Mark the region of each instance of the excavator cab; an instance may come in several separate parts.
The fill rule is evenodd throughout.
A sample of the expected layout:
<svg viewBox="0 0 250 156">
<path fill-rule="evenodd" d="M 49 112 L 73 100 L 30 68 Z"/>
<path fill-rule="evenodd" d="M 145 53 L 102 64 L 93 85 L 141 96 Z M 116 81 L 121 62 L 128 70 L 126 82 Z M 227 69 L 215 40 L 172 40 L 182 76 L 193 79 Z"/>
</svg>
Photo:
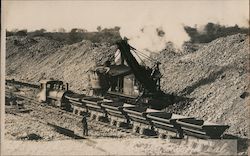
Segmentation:
<svg viewBox="0 0 250 156">
<path fill-rule="evenodd" d="M 136 97 L 139 95 L 141 87 L 140 88 L 139 83 L 136 79 L 134 75 L 131 71 L 130 67 L 127 66 L 123 64 L 118 64 L 120 65 L 110 65 L 109 67 L 105 66 L 100 66 L 91 71 L 90 77 L 90 81 L 92 89 L 94 92 L 93 94 L 98 96 L 98 95 L 102 96 L 106 94 L 107 92 L 112 93 L 122 94 L 130 96 L 134 96 Z"/>
<path fill-rule="evenodd" d="M 170 103 L 173 98 L 170 94 L 166 96 L 161 89 L 160 82 L 162 75 L 159 68 L 160 62 L 149 57 L 134 48 L 128 44 L 127 39 L 125 39 L 117 42 L 118 49 L 115 55 L 115 64 L 104 65 L 101 67 L 97 67 L 92 77 L 92 82 L 96 82 L 91 84 L 93 90 L 101 92 L 101 96 L 102 96 L 116 100 L 140 105 L 147 105 L 155 107 L 161 106 L 161 103 Z M 152 67 L 147 66 L 141 56 L 148 60 L 153 61 L 151 62 L 155 65 Z M 167 102 L 166 98 L 170 99 L 170 102 Z M 137 62 L 139 58 L 142 62 Z M 102 68 L 107 70 L 99 70 Z M 104 72 L 97 72 L 100 71 L 106 71 Z M 102 85 L 100 84 L 104 84 L 107 86 Z"/>
</svg>

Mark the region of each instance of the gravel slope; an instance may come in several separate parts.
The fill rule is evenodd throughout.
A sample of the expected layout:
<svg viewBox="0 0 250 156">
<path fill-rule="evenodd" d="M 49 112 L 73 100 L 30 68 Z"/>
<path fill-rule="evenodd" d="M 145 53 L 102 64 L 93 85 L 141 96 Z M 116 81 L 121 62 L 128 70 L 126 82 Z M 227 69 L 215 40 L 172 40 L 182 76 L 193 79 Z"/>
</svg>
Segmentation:
<svg viewBox="0 0 250 156">
<path fill-rule="evenodd" d="M 180 96 L 187 97 L 192 100 L 184 106 L 175 105 L 174 108 L 169 108 L 183 115 L 198 117 L 210 121 L 218 123 L 222 123 L 230 125 L 228 132 L 237 135 L 246 137 L 248 133 L 249 106 L 246 101 L 249 101 L 248 79 L 249 71 L 248 67 L 249 53 L 249 39 L 246 35 L 240 34 L 217 39 L 199 49 L 195 52 L 183 55 L 179 53 L 164 51 L 159 54 L 157 58 L 162 64 L 161 68 L 163 75 L 162 84 L 162 88 L 164 91 L 176 94 Z"/>
<path fill-rule="evenodd" d="M 96 64 L 100 64 L 104 63 L 108 59 L 112 60 L 114 54 L 117 49 L 116 46 L 112 46 L 108 43 L 99 44 L 84 40 L 81 42 L 70 45 L 65 44 L 49 39 L 42 37 L 36 37 L 31 39 L 24 37 L 17 37 L 13 36 L 7 38 L 7 42 L 6 47 L 7 51 L 6 58 L 6 78 L 13 78 L 18 80 L 36 82 L 43 78 L 50 78 L 59 79 L 69 83 L 71 89 L 76 90 L 81 90 L 87 86 L 87 71 Z"/>
</svg>

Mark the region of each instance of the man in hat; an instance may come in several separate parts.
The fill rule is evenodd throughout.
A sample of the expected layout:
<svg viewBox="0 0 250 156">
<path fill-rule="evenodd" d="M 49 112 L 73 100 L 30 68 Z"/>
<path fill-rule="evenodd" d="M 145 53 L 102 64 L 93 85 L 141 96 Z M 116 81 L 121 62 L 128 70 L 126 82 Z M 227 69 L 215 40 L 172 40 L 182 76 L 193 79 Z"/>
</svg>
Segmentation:
<svg viewBox="0 0 250 156">
<path fill-rule="evenodd" d="M 88 128 L 87 119 L 87 115 L 83 115 L 82 121 L 83 129 L 83 135 L 88 136 Z"/>
</svg>

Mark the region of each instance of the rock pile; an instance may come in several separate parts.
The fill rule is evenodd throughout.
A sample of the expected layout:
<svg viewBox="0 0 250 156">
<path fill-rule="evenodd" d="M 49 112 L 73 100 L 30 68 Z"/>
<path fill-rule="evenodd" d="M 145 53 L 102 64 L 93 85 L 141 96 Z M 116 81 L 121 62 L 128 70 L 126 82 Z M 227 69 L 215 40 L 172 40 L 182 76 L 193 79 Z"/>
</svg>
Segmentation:
<svg viewBox="0 0 250 156">
<path fill-rule="evenodd" d="M 182 110 L 175 110 L 181 107 L 177 105 L 171 107 L 170 109 L 184 115 L 198 117 L 210 121 L 218 123 L 224 123 L 231 126 L 228 132 L 231 133 L 242 136 L 247 136 L 248 128 L 248 108 L 247 101 L 249 100 L 248 85 L 248 76 L 249 72 L 248 68 L 249 44 L 249 39 L 246 35 L 240 34 L 217 39 L 206 45 L 205 45 L 200 49 L 192 53 L 180 55 L 179 53 L 174 54 L 164 51 L 159 54 L 157 58 L 162 64 L 161 68 L 163 75 L 162 84 L 162 88 L 164 91 L 172 93 L 192 99 L 186 106 L 182 106 Z"/>
<path fill-rule="evenodd" d="M 108 43 L 93 43 L 89 41 L 84 41 L 70 45 L 63 44 L 56 41 L 47 39 L 42 37 L 31 39 L 24 37 L 11 37 L 7 39 L 7 50 L 6 73 L 7 78 L 14 78 L 18 80 L 36 82 L 43 78 L 50 78 L 62 80 L 70 84 L 71 89 L 76 90 L 83 90 L 87 85 L 87 72 L 89 68 L 95 65 L 101 64 L 108 60 L 112 60 L 114 56 L 115 51 L 117 50 L 117 46 L 112 46 Z"/>
</svg>

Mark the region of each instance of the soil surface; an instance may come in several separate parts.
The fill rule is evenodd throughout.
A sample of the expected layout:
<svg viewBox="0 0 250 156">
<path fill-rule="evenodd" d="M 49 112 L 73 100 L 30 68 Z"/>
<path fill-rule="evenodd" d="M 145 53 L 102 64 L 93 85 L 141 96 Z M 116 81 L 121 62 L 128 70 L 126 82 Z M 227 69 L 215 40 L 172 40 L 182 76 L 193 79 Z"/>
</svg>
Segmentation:
<svg viewBox="0 0 250 156">
<path fill-rule="evenodd" d="M 236 146 L 235 142 L 231 141 L 217 141 L 191 140 L 172 140 L 150 139 L 104 139 L 87 139 L 55 141 L 46 142 L 42 141 L 37 142 L 35 141 L 6 141 L 3 149 L 3 153 L 7 155 L 236 155 Z"/>
</svg>

